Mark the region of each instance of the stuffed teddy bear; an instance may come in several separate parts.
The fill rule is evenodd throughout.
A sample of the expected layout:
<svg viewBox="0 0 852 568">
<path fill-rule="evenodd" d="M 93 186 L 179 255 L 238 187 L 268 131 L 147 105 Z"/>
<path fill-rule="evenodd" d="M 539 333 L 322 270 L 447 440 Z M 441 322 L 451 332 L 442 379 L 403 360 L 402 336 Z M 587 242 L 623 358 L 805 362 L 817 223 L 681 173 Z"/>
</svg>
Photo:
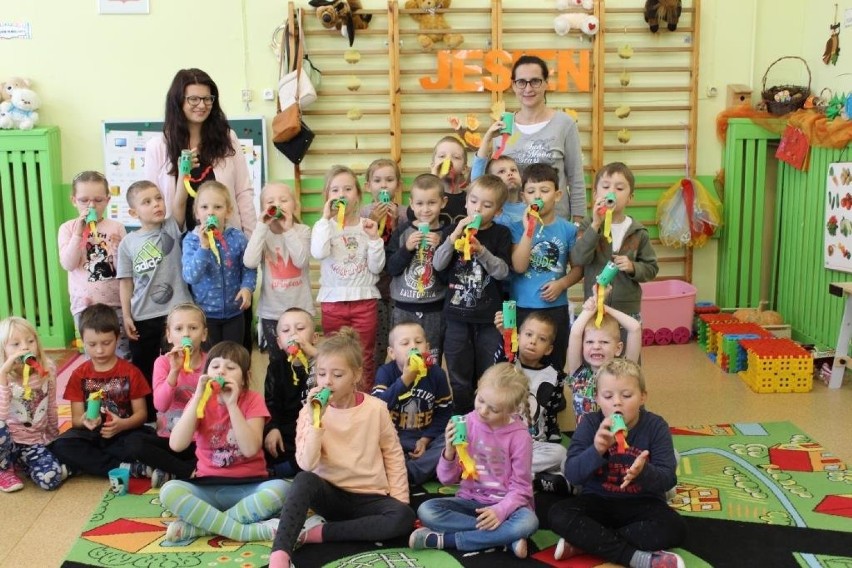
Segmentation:
<svg viewBox="0 0 852 568">
<path fill-rule="evenodd" d="M 451 49 L 463 44 L 464 38 L 461 34 L 443 33 L 445 29 L 448 33 L 451 29 L 442 14 L 436 11 L 440 9 L 449 9 L 452 0 L 406 0 L 405 9 L 410 10 L 422 10 L 423 14 L 409 14 L 418 23 L 421 30 L 442 30 L 438 33 L 418 34 L 418 41 L 423 49 L 431 49 L 435 43 L 443 42 L 446 47 Z"/>
<path fill-rule="evenodd" d="M 4 82 L 0 83 L 0 102 L 5 101 L 11 101 L 11 93 L 12 89 L 21 88 L 31 88 L 31 84 L 29 80 L 25 78 L 12 76 Z"/>
<path fill-rule="evenodd" d="M 362 14 L 358 13 L 362 8 L 361 0 L 310 0 L 309 5 L 316 8 L 316 14 L 325 29 L 338 29 L 344 37 L 348 37 L 350 47 L 354 44 L 355 29 L 367 29 L 372 18 L 372 14 Z"/>
<path fill-rule="evenodd" d="M 564 36 L 568 34 L 571 29 L 578 29 L 588 36 L 593 36 L 597 34 L 599 29 L 599 19 L 593 15 L 581 12 L 570 12 L 556 16 L 554 20 L 554 29 L 557 35 Z"/>
<path fill-rule="evenodd" d="M 28 130 L 33 128 L 38 122 L 39 116 L 36 111 L 40 106 L 40 100 L 37 94 L 32 90 L 25 88 L 17 88 L 12 90 L 11 95 L 11 100 L 0 103 L 0 129 L 13 129 Z"/>
<path fill-rule="evenodd" d="M 593 0 L 556 0 L 556 9 L 560 11 L 565 11 L 571 8 L 581 9 L 588 10 L 592 10 L 594 6 Z"/>
<path fill-rule="evenodd" d="M 666 21 L 668 30 L 675 31 L 682 11 L 682 4 L 681 0 L 646 0 L 644 11 L 644 19 L 649 25 L 650 31 L 655 34 L 658 30 L 660 21 Z"/>
</svg>

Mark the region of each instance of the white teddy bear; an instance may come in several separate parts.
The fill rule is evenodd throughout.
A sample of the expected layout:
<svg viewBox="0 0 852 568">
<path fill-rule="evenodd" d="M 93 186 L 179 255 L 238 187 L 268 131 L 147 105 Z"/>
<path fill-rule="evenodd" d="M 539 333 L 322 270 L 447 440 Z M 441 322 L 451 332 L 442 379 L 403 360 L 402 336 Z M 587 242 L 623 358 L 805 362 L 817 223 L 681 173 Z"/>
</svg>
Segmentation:
<svg viewBox="0 0 852 568">
<path fill-rule="evenodd" d="M 594 0 L 556 0 L 556 6 L 557 10 L 562 11 L 568 10 L 570 8 L 581 8 L 585 10 L 591 10 L 594 6 Z"/>
<path fill-rule="evenodd" d="M 554 20 L 554 29 L 557 35 L 564 36 L 568 34 L 571 29 L 578 29 L 589 37 L 596 35 L 599 29 L 599 19 L 593 15 L 580 12 L 569 12 L 557 16 Z"/>
<path fill-rule="evenodd" d="M 578 29 L 583 33 L 590 37 L 596 35 L 599 30 L 599 19 L 593 15 L 583 12 L 568 12 L 557 16 L 554 18 L 554 29 L 557 35 L 564 36 L 568 34 L 571 29 Z M 593 0 L 556 0 L 556 8 L 560 11 L 565 11 L 571 9 L 593 10 L 594 6 Z"/>
<path fill-rule="evenodd" d="M 0 129 L 13 129 L 28 130 L 33 128 L 38 123 L 39 117 L 37 110 L 40 106 L 40 99 L 34 91 L 26 88 L 18 88 L 11 91 L 11 101 L 5 101 L 0 104 Z"/>
</svg>

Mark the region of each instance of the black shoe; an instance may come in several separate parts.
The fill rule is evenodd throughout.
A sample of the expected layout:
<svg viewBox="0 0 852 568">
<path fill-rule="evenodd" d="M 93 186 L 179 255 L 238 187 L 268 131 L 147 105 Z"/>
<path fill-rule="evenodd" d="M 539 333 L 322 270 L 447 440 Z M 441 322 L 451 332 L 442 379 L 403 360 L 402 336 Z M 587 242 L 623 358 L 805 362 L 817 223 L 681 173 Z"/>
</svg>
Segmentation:
<svg viewBox="0 0 852 568">
<path fill-rule="evenodd" d="M 566 496 L 571 494 L 570 486 L 565 478 L 560 474 L 542 472 L 535 475 L 533 482 L 534 488 L 543 492 Z"/>
</svg>

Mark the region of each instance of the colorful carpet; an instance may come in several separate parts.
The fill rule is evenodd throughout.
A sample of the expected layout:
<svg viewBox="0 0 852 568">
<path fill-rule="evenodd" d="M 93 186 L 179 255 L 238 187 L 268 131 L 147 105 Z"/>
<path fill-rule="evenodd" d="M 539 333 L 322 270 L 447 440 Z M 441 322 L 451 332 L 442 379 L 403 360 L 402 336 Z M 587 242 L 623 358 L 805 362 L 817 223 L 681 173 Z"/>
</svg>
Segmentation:
<svg viewBox="0 0 852 568">
<path fill-rule="evenodd" d="M 63 349 L 61 350 L 47 350 L 46 354 L 50 357 L 54 364 L 56 376 L 57 392 L 57 403 L 60 433 L 71 427 L 71 419 L 70 404 L 62 397 L 69 378 L 74 369 L 82 363 L 85 359 L 77 349 Z"/>
<path fill-rule="evenodd" d="M 689 568 L 737 566 L 799 566 L 836 568 L 852 566 L 852 475 L 844 464 L 789 422 L 700 426 L 673 429 L 675 445 L 681 455 L 677 496 L 672 503 L 686 518 L 690 533 L 684 546 L 678 550 Z M 146 480 L 132 480 L 130 495 L 118 497 L 107 493 L 64 563 L 65 568 L 130 566 L 159 567 L 219 566 L 260 567 L 268 563 L 269 543 L 235 543 L 219 537 L 200 538 L 187 547 L 162 547 L 167 518 L 163 516 L 156 491 L 149 491 Z M 296 552 L 294 562 L 298 567 L 369 567 L 373 568 L 547 566 L 581 568 L 607 565 L 587 554 L 557 563 L 551 554 L 558 537 L 543 525 L 530 541 L 531 558 L 521 561 L 502 549 L 472 553 L 409 550 L 404 539 L 380 543 L 340 543 L 303 547 Z M 412 503 L 415 507 L 425 499 L 454 493 L 456 488 L 431 484 L 413 491 Z M 546 512 L 554 500 L 540 493 L 536 499 L 540 518 L 546 519 Z"/>
</svg>

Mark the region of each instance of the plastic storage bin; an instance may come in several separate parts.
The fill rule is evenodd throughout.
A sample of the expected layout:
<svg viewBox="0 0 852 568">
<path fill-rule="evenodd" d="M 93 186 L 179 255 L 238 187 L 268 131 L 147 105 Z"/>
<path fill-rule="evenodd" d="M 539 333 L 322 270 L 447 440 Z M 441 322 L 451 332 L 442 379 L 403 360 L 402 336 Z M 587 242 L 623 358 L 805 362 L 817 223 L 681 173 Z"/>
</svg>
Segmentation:
<svg viewBox="0 0 852 568">
<path fill-rule="evenodd" d="M 673 342 L 678 344 L 687 343 L 692 335 L 692 326 L 695 301 L 697 290 L 692 284 L 679 280 L 661 280 L 641 283 L 642 291 L 641 314 L 643 330 L 643 345 L 650 345 L 655 344 L 666 345 Z"/>
</svg>

